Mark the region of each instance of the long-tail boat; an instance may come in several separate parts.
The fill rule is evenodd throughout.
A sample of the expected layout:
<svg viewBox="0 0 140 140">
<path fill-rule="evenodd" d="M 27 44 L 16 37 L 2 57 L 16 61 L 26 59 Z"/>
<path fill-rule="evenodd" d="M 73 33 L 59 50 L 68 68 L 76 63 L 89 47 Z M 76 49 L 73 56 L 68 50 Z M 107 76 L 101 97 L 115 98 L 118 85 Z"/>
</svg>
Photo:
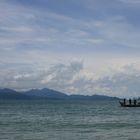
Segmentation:
<svg viewBox="0 0 140 140">
<path fill-rule="evenodd" d="M 120 105 L 123 107 L 140 107 L 140 103 L 134 104 L 127 104 L 123 102 L 119 101 Z"/>
</svg>

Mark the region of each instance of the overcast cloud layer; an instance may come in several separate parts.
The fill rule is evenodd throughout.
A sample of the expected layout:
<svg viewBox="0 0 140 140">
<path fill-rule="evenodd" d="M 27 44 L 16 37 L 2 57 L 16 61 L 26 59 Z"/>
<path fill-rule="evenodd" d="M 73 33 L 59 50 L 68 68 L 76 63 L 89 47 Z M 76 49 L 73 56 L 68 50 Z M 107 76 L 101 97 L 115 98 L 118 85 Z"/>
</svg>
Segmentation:
<svg viewBox="0 0 140 140">
<path fill-rule="evenodd" d="M 27 90 L 33 88 L 42 88 L 46 87 L 58 90 L 70 94 L 82 94 L 87 95 L 100 94 L 123 97 L 134 96 L 139 96 L 140 90 L 140 33 L 140 21 L 139 17 L 140 9 L 140 0 L 83 0 L 37 0 L 1 0 L 0 3 L 0 88 L 10 88 L 18 90 Z"/>
</svg>

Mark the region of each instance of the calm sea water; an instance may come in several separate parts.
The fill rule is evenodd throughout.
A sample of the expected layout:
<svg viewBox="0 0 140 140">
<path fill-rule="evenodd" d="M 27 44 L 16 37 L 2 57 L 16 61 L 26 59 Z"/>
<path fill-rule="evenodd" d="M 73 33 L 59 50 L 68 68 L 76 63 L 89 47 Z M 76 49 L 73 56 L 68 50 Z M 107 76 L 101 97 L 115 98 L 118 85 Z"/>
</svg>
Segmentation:
<svg viewBox="0 0 140 140">
<path fill-rule="evenodd" d="M 62 101 L 0 101 L 0 140 L 125 140 L 129 139 L 129 140 L 133 139 L 140 140 L 140 108 L 124 108 L 120 107 L 117 101 L 111 102 L 104 102 L 98 101 L 100 102 L 86 101 L 68 101 L 70 102 Z"/>
</svg>

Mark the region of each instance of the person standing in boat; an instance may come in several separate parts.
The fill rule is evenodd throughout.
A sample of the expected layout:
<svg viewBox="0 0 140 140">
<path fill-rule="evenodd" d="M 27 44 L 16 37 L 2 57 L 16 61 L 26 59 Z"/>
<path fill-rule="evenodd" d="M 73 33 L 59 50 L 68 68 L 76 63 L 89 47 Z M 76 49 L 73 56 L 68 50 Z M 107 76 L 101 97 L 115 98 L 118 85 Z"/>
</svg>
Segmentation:
<svg viewBox="0 0 140 140">
<path fill-rule="evenodd" d="M 136 99 L 134 99 L 134 105 L 138 104 L 137 103 Z"/>
<path fill-rule="evenodd" d="M 131 99 L 129 99 L 129 103 L 131 106 Z"/>
<path fill-rule="evenodd" d="M 124 97 L 124 106 L 126 103 L 126 99 Z"/>
</svg>

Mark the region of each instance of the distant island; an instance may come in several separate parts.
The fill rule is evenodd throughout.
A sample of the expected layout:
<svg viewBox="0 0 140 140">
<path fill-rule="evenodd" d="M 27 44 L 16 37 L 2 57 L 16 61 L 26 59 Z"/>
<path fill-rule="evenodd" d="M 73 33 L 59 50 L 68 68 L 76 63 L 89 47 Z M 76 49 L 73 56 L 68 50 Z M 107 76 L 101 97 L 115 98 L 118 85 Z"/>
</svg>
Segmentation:
<svg viewBox="0 0 140 140">
<path fill-rule="evenodd" d="M 116 97 L 112 97 L 103 95 L 94 95 L 90 96 L 80 95 L 68 95 L 64 93 L 54 90 L 46 88 L 40 89 L 32 89 L 28 91 L 21 92 L 17 92 L 17 91 L 10 89 L 6 88 L 4 89 L 0 89 L 0 100 L 31 100 L 40 99 L 45 100 L 49 99 L 62 100 L 118 100 L 120 99 Z"/>
</svg>

